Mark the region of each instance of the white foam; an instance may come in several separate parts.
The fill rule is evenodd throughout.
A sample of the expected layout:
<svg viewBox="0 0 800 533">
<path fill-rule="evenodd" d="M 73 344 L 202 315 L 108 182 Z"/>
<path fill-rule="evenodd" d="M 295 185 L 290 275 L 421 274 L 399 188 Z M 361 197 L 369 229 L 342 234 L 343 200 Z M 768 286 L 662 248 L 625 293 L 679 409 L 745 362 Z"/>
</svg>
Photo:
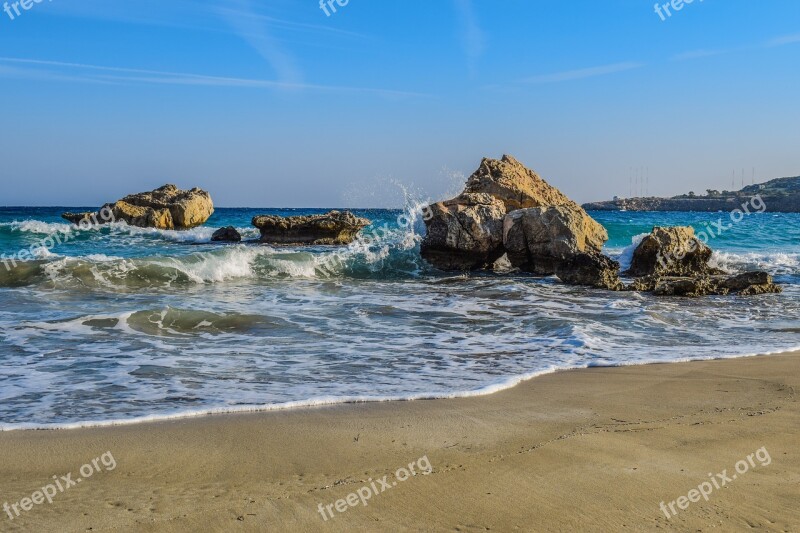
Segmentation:
<svg viewBox="0 0 800 533">
<path fill-rule="evenodd" d="M 507 378 L 492 384 L 473 390 L 440 394 L 421 394 L 390 396 L 324 396 L 303 400 L 261 405 L 222 407 L 177 412 L 124 419 L 46 424 L 27 423 L 15 424 L 0 424 L 0 432 L 8 432 L 26 430 L 63 430 L 127 426 L 181 419 L 197 418 L 214 415 L 256 413 L 309 408 L 345 404 L 372 403 L 469 398 L 488 396 L 510 389 L 524 382 L 546 375 L 558 372 L 591 368 L 608 368 L 684 362 L 720 360 L 788 354 L 800 351 L 800 346 L 790 349 L 771 352 L 752 353 L 724 356 L 688 357 L 678 358 L 666 362 L 661 360 L 652 359 L 604 364 L 589 363 L 584 365 L 556 366 L 541 370 Z"/>
<path fill-rule="evenodd" d="M 795 275 L 800 273 L 800 253 L 783 252 L 779 251 L 763 252 L 727 252 L 715 250 L 710 261 L 712 265 L 727 271 L 764 270 L 774 274 L 784 274 Z"/>
<path fill-rule="evenodd" d="M 642 241 L 649 233 L 643 233 L 633 237 L 630 245 L 621 250 L 609 250 L 610 254 L 621 264 L 621 271 L 625 271 L 629 269 L 633 258 L 633 255 L 636 249 Z"/>
<path fill-rule="evenodd" d="M 21 232 L 38 234 L 43 235 L 53 235 L 57 233 L 69 233 L 76 227 L 69 224 L 63 223 L 52 223 L 36 220 L 27 220 L 23 221 L 16 221 L 8 223 L 2 223 L 0 225 L 9 227 L 13 230 Z"/>
</svg>

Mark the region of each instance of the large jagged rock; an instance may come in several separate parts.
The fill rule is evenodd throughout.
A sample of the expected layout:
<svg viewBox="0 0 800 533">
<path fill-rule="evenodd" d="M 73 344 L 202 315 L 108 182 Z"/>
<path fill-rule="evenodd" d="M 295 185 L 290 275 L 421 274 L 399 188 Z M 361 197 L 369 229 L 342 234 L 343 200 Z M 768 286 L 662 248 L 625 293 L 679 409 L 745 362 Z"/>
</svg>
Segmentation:
<svg viewBox="0 0 800 533">
<path fill-rule="evenodd" d="M 488 268 L 506 252 L 503 240 L 503 221 L 506 214 L 522 209 L 558 206 L 569 208 L 570 213 L 581 213 L 582 224 L 586 226 L 584 232 L 592 237 L 604 235 L 603 243 L 607 237 L 604 228 L 590 217 L 578 205 L 511 156 L 505 155 L 500 160 L 485 158 L 469 179 L 462 194 L 453 199 L 430 206 L 430 216 L 426 218 L 427 233 L 421 245 L 422 256 L 431 264 L 443 270 L 471 270 Z M 517 262 L 525 263 L 520 253 L 522 246 L 518 245 Z M 555 272 L 555 265 L 551 265 L 545 269 L 550 274 Z M 520 266 L 508 255 L 513 268 Z M 575 251 L 583 251 L 582 245 L 577 247 Z M 599 247 L 590 248 L 599 251 Z"/>
<path fill-rule="evenodd" d="M 562 205 L 573 205 L 579 209 L 579 206 L 556 188 L 550 185 L 535 172 L 522 164 L 510 155 L 503 155 L 500 160 L 484 158 L 479 167 L 468 180 L 463 194 L 483 193 L 488 194 L 502 201 L 505 205 L 507 211 L 529 208 Z"/>
<path fill-rule="evenodd" d="M 620 268 L 619 263 L 599 253 L 590 252 L 578 254 L 556 265 L 555 273 L 562 282 L 574 285 L 580 285 L 617 291 L 623 290 L 624 286 L 619 276 Z"/>
<path fill-rule="evenodd" d="M 195 188 L 188 190 L 180 190 L 174 185 L 169 184 L 152 191 L 130 195 L 116 202 L 107 204 L 97 213 L 64 213 L 61 217 L 76 224 L 89 220 L 94 220 L 100 223 L 112 221 L 125 222 L 132 226 L 170 230 L 177 229 L 187 229 L 204 224 L 214 212 L 213 203 L 208 192 Z M 99 218 L 98 214 L 105 215 Z"/>
<path fill-rule="evenodd" d="M 643 239 L 634 252 L 630 268 L 625 274 L 633 277 L 690 276 L 696 276 L 708 274 L 718 274 L 722 272 L 709 266 L 709 261 L 712 255 L 712 250 L 695 237 L 694 229 L 690 227 L 655 227 L 651 233 Z"/>
<path fill-rule="evenodd" d="M 689 277 L 665 277 L 659 279 L 653 291 L 656 296 L 672 296 L 695 297 L 711 295 L 723 295 L 734 294 L 742 296 L 756 295 L 782 292 L 781 287 L 775 284 L 771 276 L 765 272 L 748 272 L 734 276 L 711 276 Z"/>
<path fill-rule="evenodd" d="M 606 230 L 596 222 L 581 208 L 573 203 L 556 206 L 521 209 L 505 215 L 503 227 L 503 245 L 513 266 L 538 275 L 553 275 L 559 266 L 580 254 L 593 253 L 599 254 L 608 237 Z"/>
<path fill-rule="evenodd" d="M 443 270 L 456 270 L 463 271 L 487 268 L 503 256 L 503 218 L 507 212 L 502 201 L 488 194 L 463 194 L 454 199 L 429 206 L 431 216 L 426 220 L 427 234 L 421 245 L 421 255 L 433 265 Z"/>
<path fill-rule="evenodd" d="M 370 220 L 360 218 L 349 212 L 332 211 L 323 215 L 284 217 L 270 215 L 253 217 L 252 224 L 261 231 L 261 242 L 273 244 L 294 245 L 344 245 L 352 243 L 360 231 L 371 224 Z"/>
</svg>

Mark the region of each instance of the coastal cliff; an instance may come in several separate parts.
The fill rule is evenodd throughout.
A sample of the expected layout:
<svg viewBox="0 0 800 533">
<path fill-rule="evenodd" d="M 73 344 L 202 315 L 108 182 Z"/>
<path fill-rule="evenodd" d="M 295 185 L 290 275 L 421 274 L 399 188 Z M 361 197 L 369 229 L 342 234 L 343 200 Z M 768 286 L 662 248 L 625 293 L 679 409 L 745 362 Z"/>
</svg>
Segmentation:
<svg viewBox="0 0 800 533">
<path fill-rule="evenodd" d="M 588 211 L 678 211 L 703 212 L 731 211 L 738 208 L 751 197 L 758 195 L 762 198 L 766 212 L 800 212 L 800 176 L 775 179 L 762 184 L 749 185 L 738 191 L 723 191 L 709 190 L 702 196 L 691 193 L 670 198 L 649 197 L 635 198 L 619 198 L 609 201 L 586 203 L 582 207 Z"/>
</svg>

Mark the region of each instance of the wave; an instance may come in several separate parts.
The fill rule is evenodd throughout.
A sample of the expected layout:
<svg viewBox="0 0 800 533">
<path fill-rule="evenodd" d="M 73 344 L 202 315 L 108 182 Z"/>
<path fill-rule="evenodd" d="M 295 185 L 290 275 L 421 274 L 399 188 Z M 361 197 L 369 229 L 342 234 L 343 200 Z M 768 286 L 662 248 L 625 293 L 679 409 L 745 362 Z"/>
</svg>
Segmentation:
<svg viewBox="0 0 800 533">
<path fill-rule="evenodd" d="M 79 230 L 76 226 L 66 223 L 61 223 L 47 222 L 36 220 L 25 220 L 23 221 L 17 221 L 0 223 L 0 228 L 4 228 L 9 232 L 29 233 L 47 236 L 54 235 L 57 233 L 68 233 Z"/>
<path fill-rule="evenodd" d="M 765 270 L 774 275 L 789 275 L 793 276 L 800 275 L 800 253 L 772 251 L 756 252 L 728 252 L 716 250 L 712 256 L 711 261 L 712 265 L 727 271 L 738 272 L 749 270 Z"/>
<path fill-rule="evenodd" d="M 147 423 L 203 417 L 212 415 L 258 413 L 347 404 L 374 403 L 447 399 L 472 398 L 492 395 L 510 389 L 539 377 L 564 371 L 603 367 L 607 368 L 661 364 L 665 362 L 657 359 L 645 359 L 631 362 L 603 364 L 593 363 L 573 365 L 553 366 L 543 369 L 503 378 L 480 388 L 462 391 L 421 393 L 401 395 L 320 396 L 307 399 L 258 405 L 245 405 L 213 407 L 191 410 L 174 410 L 170 412 L 137 417 L 103 420 L 88 420 L 64 423 L 0 423 L 0 432 L 9 432 L 27 430 L 68 430 L 72 429 L 129 426 Z M 703 356 L 676 358 L 672 362 L 706 361 L 767 356 L 792 353 L 798 351 L 800 347 L 767 352 L 738 354 L 723 356 Z"/>
<path fill-rule="evenodd" d="M 154 337 L 195 337 L 199 335 L 258 335 L 268 331 L 273 331 L 286 326 L 283 320 L 260 315 L 234 312 L 218 313 L 202 310 L 167 307 L 162 309 L 147 310 L 110 314 L 99 314 L 85 315 L 75 318 L 50 321 L 23 321 L 16 326 L 17 336 L 24 337 L 24 332 L 45 331 L 50 333 L 88 335 L 114 330 L 135 335 L 139 334 Z M 7 333 L 9 337 L 15 336 Z"/>
<path fill-rule="evenodd" d="M 634 252 L 641 242 L 649 233 L 642 233 L 632 237 L 631 244 L 622 249 L 608 249 L 607 252 L 610 256 L 619 262 L 621 266 L 621 271 L 625 271 L 629 269 L 632 262 Z"/>
<path fill-rule="evenodd" d="M 316 249 L 283 249 L 260 245 L 239 244 L 177 256 L 156 256 L 144 258 L 130 258 L 93 254 L 82 257 L 63 257 L 47 252 L 35 261 L 21 262 L 9 268 L 0 267 L 0 287 L 16 287 L 34 285 L 54 289 L 91 289 L 132 290 L 152 288 L 166 288 L 244 280 L 363 278 L 389 278 L 417 276 L 426 269 L 419 255 L 416 239 L 391 233 L 384 241 L 368 243 L 360 242 L 349 247 L 330 250 Z"/>
<path fill-rule="evenodd" d="M 424 229 L 419 215 L 421 202 L 410 204 L 395 225 L 377 223 L 365 229 L 356 241 L 346 247 L 274 247 L 252 243 L 215 245 L 190 253 L 181 248 L 176 256 L 171 248 L 146 246 L 140 248 L 138 238 L 160 242 L 167 241 L 192 244 L 209 244 L 216 227 L 200 227 L 184 231 L 162 230 L 129 226 L 123 222 L 93 227 L 77 233 L 90 233 L 91 242 L 83 243 L 83 250 L 101 248 L 107 244 L 106 250 L 141 250 L 163 254 L 129 258 L 127 253 L 108 255 L 101 253 L 66 256 L 56 255 L 43 247 L 33 262 L 18 262 L 10 268 L 0 267 L 0 287 L 38 286 L 55 289 L 101 289 L 129 291 L 140 289 L 162 289 L 243 280 L 366 278 L 387 279 L 418 276 L 428 269 L 419 254 L 419 245 Z M 69 225 L 32 220 L 5 224 L 13 230 L 44 235 L 73 230 Z M 259 236 L 256 228 L 238 228 L 244 239 L 255 239 Z"/>
<path fill-rule="evenodd" d="M 7 268 L 0 264 L 0 287 L 36 286 L 47 289 L 89 289 L 131 291 L 142 289 L 166 289 L 238 281 L 265 281 L 287 279 L 395 279 L 414 278 L 435 272 L 419 256 L 419 237 L 416 233 L 396 230 L 370 242 L 360 241 L 348 247 L 331 249 L 321 248 L 275 248 L 264 245 L 226 245 L 182 255 L 170 255 L 134 258 L 92 253 L 82 257 L 66 257 L 41 249 L 35 260 L 17 263 Z M 765 270 L 777 276 L 800 276 L 800 253 L 768 252 L 715 252 L 711 259 L 713 265 L 733 273 L 749 270 Z M 623 270 L 628 268 L 637 237 L 632 245 L 624 249 L 606 251 L 621 263 Z"/>
<path fill-rule="evenodd" d="M 16 233 L 29 234 L 42 238 L 58 235 L 93 235 L 91 234 L 112 238 L 121 236 L 142 237 L 151 240 L 158 240 L 182 243 L 209 243 L 215 231 L 220 228 L 209 226 L 202 226 L 186 230 L 167 230 L 152 228 L 142 228 L 129 225 L 123 221 L 100 225 L 95 225 L 83 228 L 71 224 L 58 222 L 49 222 L 38 220 L 25 220 L 0 223 L 0 230 L 12 234 Z M 258 229 L 251 227 L 241 227 L 236 229 L 246 239 L 258 239 Z"/>
</svg>

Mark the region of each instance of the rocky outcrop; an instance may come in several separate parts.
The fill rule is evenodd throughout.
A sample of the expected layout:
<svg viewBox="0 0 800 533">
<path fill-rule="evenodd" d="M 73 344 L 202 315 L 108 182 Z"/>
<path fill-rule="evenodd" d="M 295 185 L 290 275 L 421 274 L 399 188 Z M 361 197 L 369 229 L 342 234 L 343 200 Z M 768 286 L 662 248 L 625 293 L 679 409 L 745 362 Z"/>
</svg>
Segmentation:
<svg viewBox="0 0 800 533">
<path fill-rule="evenodd" d="M 604 255 L 594 252 L 578 254 L 556 265 L 555 273 L 560 280 L 571 285 L 580 285 L 616 291 L 624 290 L 624 286 L 619 276 L 620 264 Z"/>
<path fill-rule="evenodd" d="M 77 213 L 66 212 L 62 214 L 62 218 L 76 225 L 86 224 L 90 224 L 94 222 L 93 216 L 96 217 L 97 213 L 89 212 Z"/>
<path fill-rule="evenodd" d="M 775 284 L 771 276 L 765 272 L 750 272 L 734 276 L 704 276 L 692 278 L 682 278 L 672 277 L 662 278 L 657 282 L 653 292 L 658 296 L 672 296 L 695 297 L 711 295 L 724 295 L 733 294 L 744 296 L 783 292 L 781 288 Z"/>
<path fill-rule="evenodd" d="M 115 203 L 108 205 L 117 221 L 123 221 L 132 226 L 147 228 L 166 229 L 176 229 L 172 214 L 168 208 L 158 208 L 138 206 L 124 201 L 119 201 Z"/>
<path fill-rule="evenodd" d="M 241 235 L 236 228 L 232 226 L 228 226 L 217 230 L 213 234 L 211 240 L 213 242 L 241 242 L 242 238 Z"/>
<path fill-rule="evenodd" d="M 93 218 L 103 223 L 112 220 L 119 222 L 123 221 L 132 226 L 170 230 L 177 229 L 187 229 L 204 224 L 214 212 L 213 203 L 210 196 L 206 191 L 196 188 L 186 191 L 169 184 L 152 191 L 130 195 L 116 202 L 105 205 L 99 212 L 105 214 L 110 212 L 112 216 L 96 217 L 97 213 L 64 213 L 62 217 L 74 223 Z"/>
<path fill-rule="evenodd" d="M 579 207 L 573 203 L 556 206 L 521 209 L 505 215 L 503 227 L 503 244 L 512 265 L 524 271 L 540 275 L 553 275 L 559 265 L 581 254 L 590 253 L 599 254 L 608 237 L 606 230 Z"/>
<path fill-rule="evenodd" d="M 643 239 L 634 252 L 631 267 L 624 274 L 637 277 L 626 288 L 630 290 L 652 292 L 658 296 L 681 296 L 688 297 L 735 294 L 740 295 L 750 295 L 781 292 L 780 287 L 775 284 L 771 276 L 765 272 L 749 272 L 732 276 L 710 265 L 712 250 L 697 239 L 691 227 L 655 227 L 651 233 Z"/>
<path fill-rule="evenodd" d="M 431 217 L 426 221 L 427 233 L 421 245 L 421 254 L 430 263 L 443 270 L 454 270 L 463 271 L 487 268 L 503 256 L 503 218 L 506 213 L 505 205 L 498 199 L 488 194 L 463 194 L 455 199 L 434 204 L 429 207 Z"/>
<path fill-rule="evenodd" d="M 421 245 L 422 256 L 434 266 L 443 270 L 473 270 L 489 268 L 506 253 L 512 267 L 542 275 L 554 275 L 556 264 L 576 254 L 588 251 L 599 252 L 607 238 L 606 230 L 585 213 L 578 205 L 511 156 L 504 155 L 500 160 L 484 158 L 479 167 L 468 180 L 463 193 L 456 198 L 429 206 L 430 216 L 426 217 L 427 233 Z M 568 235 L 571 230 L 578 231 L 578 235 Z M 533 208 L 541 211 L 524 214 Z M 547 210 L 557 206 L 561 211 Z"/>
<path fill-rule="evenodd" d="M 773 179 L 765 183 L 749 185 L 738 191 L 724 191 L 708 190 L 704 196 L 691 193 L 670 198 L 651 197 L 617 198 L 611 201 L 596 202 L 584 204 L 584 208 L 590 211 L 602 210 L 607 211 L 670 211 L 693 212 L 732 212 L 738 209 L 747 209 L 747 212 L 800 212 L 800 176 Z"/>
<path fill-rule="evenodd" d="M 479 167 L 468 180 L 463 194 L 488 194 L 502 201 L 509 212 L 515 210 L 520 209 L 561 205 L 572 205 L 580 209 L 578 205 L 556 188 L 550 185 L 535 172 L 522 164 L 510 155 L 503 155 L 500 160 L 484 158 Z"/>
<path fill-rule="evenodd" d="M 633 277 L 688 276 L 696 276 L 710 274 L 719 274 L 723 272 L 709 266 L 709 262 L 713 253 L 711 249 L 696 238 L 693 227 L 655 227 L 651 233 L 644 238 L 634 252 L 630 268 L 625 274 Z"/>
<path fill-rule="evenodd" d="M 289 245 L 344 245 L 352 243 L 363 228 L 370 225 L 372 221 L 356 216 L 350 212 L 332 211 L 326 214 L 322 215 L 287 217 L 273 216 L 258 216 L 253 218 L 252 224 L 261 231 L 261 242 L 265 243 Z"/>
<path fill-rule="evenodd" d="M 698 239 L 690 227 L 655 228 L 651 234 L 645 237 L 634 252 L 626 286 L 620 277 L 620 264 L 601 253 L 608 238 L 608 232 L 582 208 L 513 158 L 506 155 L 499 160 L 485 159 L 469 179 L 463 192 L 455 198 L 429 206 L 429 216 L 424 217 L 428 232 L 421 243 L 421 255 L 438 269 L 466 271 L 492 268 L 496 273 L 525 272 L 543 276 L 555 275 L 565 283 L 617 291 L 628 290 L 651 292 L 658 295 L 695 296 L 714 294 L 759 294 L 781 291 L 768 274 L 760 272 L 731 276 L 710 265 L 712 250 Z"/>
</svg>

